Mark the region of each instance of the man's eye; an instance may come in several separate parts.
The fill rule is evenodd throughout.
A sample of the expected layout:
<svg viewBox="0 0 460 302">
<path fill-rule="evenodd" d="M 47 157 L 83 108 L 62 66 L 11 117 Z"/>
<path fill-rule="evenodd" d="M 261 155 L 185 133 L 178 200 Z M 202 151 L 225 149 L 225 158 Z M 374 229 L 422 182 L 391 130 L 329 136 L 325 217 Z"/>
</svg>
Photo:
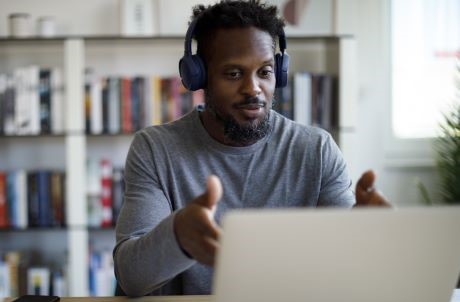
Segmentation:
<svg viewBox="0 0 460 302">
<path fill-rule="evenodd" d="M 262 69 L 260 73 L 262 77 L 266 78 L 270 78 L 272 76 L 273 72 L 273 70 L 271 69 Z"/>
<path fill-rule="evenodd" d="M 229 72 L 226 72 L 225 75 L 230 79 L 239 79 L 241 76 L 241 72 L 237 71 L 233 71 Z"/>
</svg>

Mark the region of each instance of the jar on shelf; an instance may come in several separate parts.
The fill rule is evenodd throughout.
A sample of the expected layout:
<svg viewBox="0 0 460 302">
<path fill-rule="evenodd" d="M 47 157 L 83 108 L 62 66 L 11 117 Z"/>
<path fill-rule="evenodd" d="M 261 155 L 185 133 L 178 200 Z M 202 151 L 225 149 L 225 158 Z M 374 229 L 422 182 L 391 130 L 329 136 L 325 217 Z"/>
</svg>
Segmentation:
<svg viewBox="0 0 460 302">
<path fill-rule="evenodd" d="M 28 13 L 13 13 L 9 15 L 9 34 L 10 36 L 15 38 L 28 37 L 31 35 L 31 31 L 30 16 Z"/>
</svg>

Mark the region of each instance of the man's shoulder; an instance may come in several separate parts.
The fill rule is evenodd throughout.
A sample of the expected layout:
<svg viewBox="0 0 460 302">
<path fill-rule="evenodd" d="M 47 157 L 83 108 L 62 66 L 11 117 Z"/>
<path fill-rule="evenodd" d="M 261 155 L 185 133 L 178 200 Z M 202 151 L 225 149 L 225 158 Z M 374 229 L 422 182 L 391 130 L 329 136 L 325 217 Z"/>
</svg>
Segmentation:
<svg viewBox="0 0 460 302">
<path fill-rule="evenodd" d="M 165 123 L 158 125 L 152 125 L 144 128 L 135 133 L 134 143 L 141 141 L 150 145 L 174 144 L 175 141 L 182 141 L 186 138 L 191 136 L 195 126 L 193 119 L 193 112 L 191 112 L 178 119 L 171 122 Z"/>
<path fill-rule="evenodd" d="M 302 142 L 309 141 L 307 142 L 318 141 L 327 141 L 331 138 L 331 134 L 325 130 L 319 127 L 301 124 L 290 119 L 274 111 L 274 118 L 275 122 L 274 131 L 275 136 L 282 138 L 286 138 L 298 140 Z"/>
</svg>

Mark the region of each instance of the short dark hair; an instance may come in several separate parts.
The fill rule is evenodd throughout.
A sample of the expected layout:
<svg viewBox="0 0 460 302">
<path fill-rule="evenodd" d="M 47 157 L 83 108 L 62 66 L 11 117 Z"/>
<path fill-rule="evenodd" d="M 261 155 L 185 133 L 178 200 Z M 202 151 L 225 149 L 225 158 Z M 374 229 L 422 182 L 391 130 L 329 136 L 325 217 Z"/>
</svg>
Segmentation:
<svg viewBox="0 0 460 302">
<path fill-rule="evenodd" d="M 234 1 L 222 0 L 215 4 L 207 6 L 201 5 L 194 6 L 191 22 L 196 21 L 193 38 L 197 41 L 197 54 L 206 61 L 204 50 L 218 29 L 222 29 L 255 27 L 270 34 L 276 46 L 276 37 L 282 33 L 285 24 L 283 19 L 278 17 L 278 10 L 276 6 L 260 2 L 260 0 L 251 0 L 247 1 L 241 0 Z"/>
</svg>

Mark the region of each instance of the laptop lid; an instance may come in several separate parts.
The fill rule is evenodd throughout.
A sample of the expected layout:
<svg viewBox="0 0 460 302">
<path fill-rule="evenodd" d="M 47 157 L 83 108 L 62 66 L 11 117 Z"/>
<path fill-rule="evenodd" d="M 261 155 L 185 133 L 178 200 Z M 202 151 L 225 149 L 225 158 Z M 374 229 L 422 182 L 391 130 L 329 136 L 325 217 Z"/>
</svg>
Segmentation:
<svg viewBox="0 0 460 302">
<path fill-rule="evenodd" d="M 441 302 L 450 300 L 460 273 L 460 207 L 386 209 L 366 208 L 349 210 L 339 209 L 287 209 L 239 210 L 228 213 L 223 220 L 223 232 L 220 251 L 217 258 L 214 280 L 215 302 L 232 302 L 261 301 L 265 302 L 296 301 L 389 302 Z"/>
</svg>

